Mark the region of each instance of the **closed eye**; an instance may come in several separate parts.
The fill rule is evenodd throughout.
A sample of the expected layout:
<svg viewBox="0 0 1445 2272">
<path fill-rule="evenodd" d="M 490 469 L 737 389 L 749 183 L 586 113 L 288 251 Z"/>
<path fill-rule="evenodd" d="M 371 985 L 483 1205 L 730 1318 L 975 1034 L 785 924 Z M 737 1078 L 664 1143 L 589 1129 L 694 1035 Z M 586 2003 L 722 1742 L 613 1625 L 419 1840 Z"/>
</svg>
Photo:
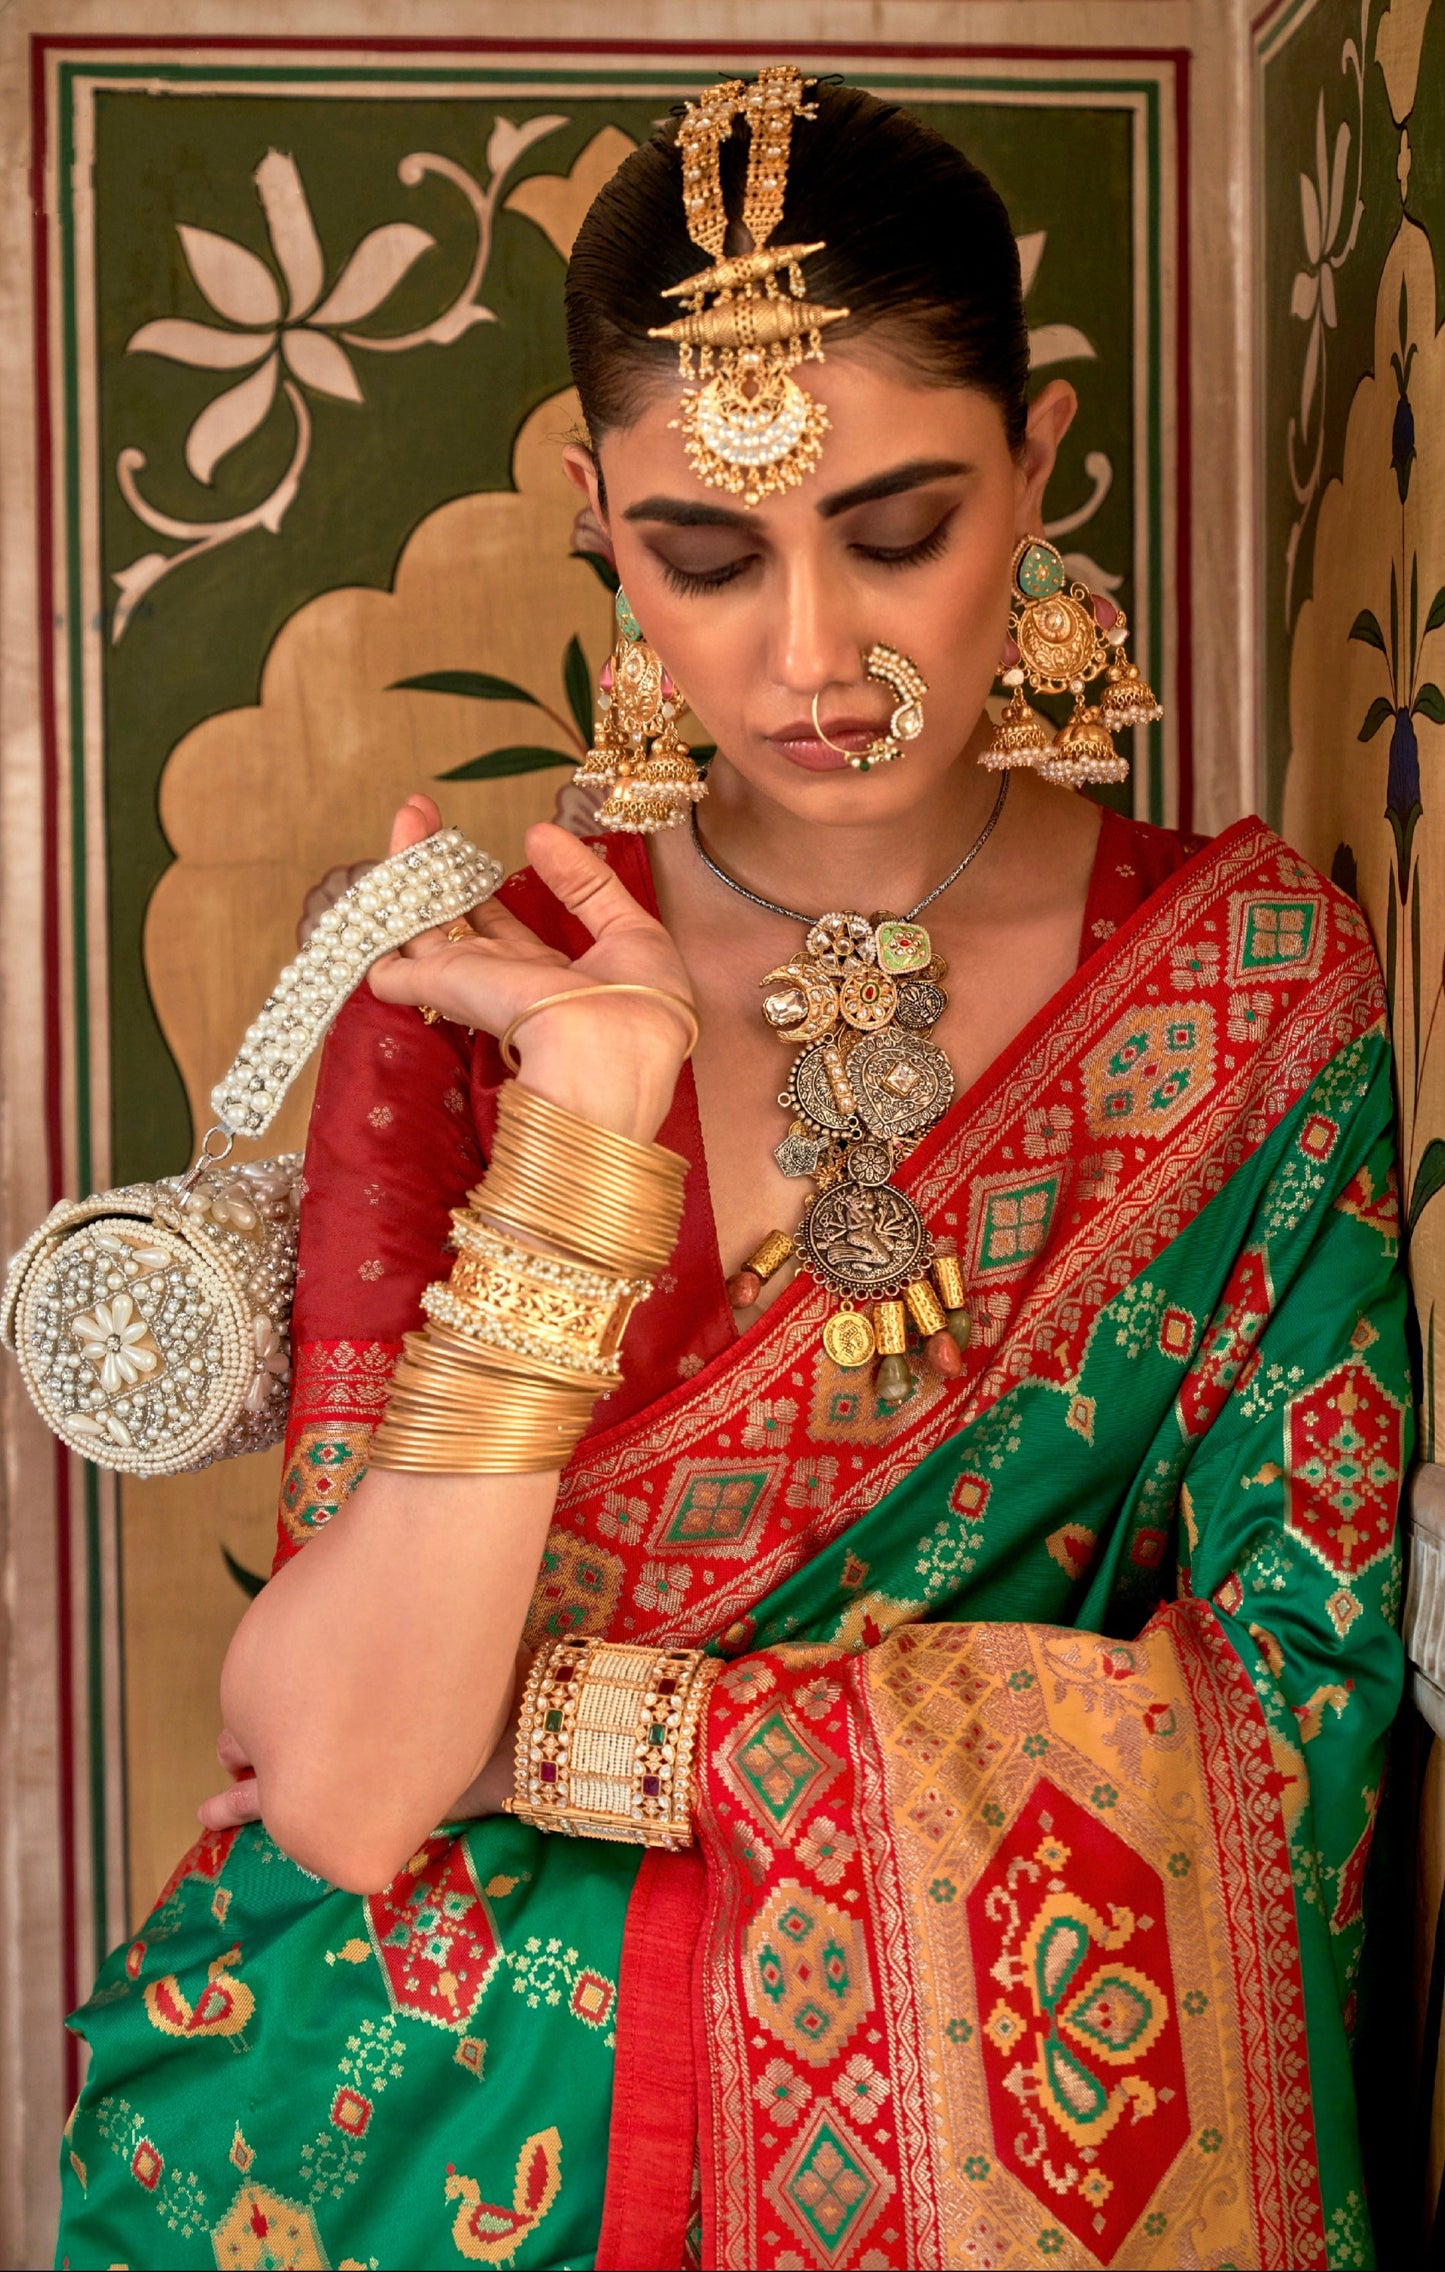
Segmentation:
<svg viewBox="0 0 1445 2272">
<path fill-rule="evenodd" d="M 686 570 L 662 555 L 656 555 L 664 580 L 670 589 L 684 596 L 718 590 L 733 582 L 755 563 L 755 555 L 724 563 L 716 568 L 705 571 Z"/>
<path fill-rule="evenodd" d="M 947 548 L 957 508 L 946 514 L 926 536 L 909 545 L 898 547 L 871 546 L 855 542 L 851 548 L 859 557 L 885 567 L 900 568 L 923 564 L 939 558 Z"/>
</svg>

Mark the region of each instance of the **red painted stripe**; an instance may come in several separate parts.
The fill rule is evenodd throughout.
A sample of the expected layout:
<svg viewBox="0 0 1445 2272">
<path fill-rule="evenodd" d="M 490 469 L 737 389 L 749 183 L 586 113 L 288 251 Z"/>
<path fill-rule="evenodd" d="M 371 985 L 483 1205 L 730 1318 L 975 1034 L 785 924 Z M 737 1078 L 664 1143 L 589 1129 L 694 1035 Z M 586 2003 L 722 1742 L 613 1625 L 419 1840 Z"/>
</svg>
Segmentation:
<svg viewBox="0 0 1445 2272">
<path fill-rule="evenodd" d="M 53 440 L 50 397 L 48 231 L 45 191 L 47 144 L 45 40 L 31 41 L 33 272 L 35 320 L 37 581 L 37 654 L 43 777 L 43 813 L 44 1119 L 48 1195 L 52 1204 L 62 1195 L 65 1173 L 63 1099 L 63 1037 L 61 1021 L 60 782 L 54 643 Z M 70 1481 L 69 1456 L 57 1440 L 55 1447 L 57 1634 L 58 1804 L 61 1875 L 62 2019 L 77 2004 L 77 1838 L 74 1781 L 75 1723 Z M 75 2037 L 65 2035 L 64 2074 L 67 2113 L 79 2085 L 79 2047 Z"/>
<path fill-rule="evenodd" d="M 1149 48 L 932 42 L 922 43 L 676 40 L 630 45 L 607 39 L 340 37 L 323 38 L 220 35 L 214 37 L 123 35 L 113 36 L 36 35 L 39 46 L 74 54 L 258 52 L 366 55 L 419 54 L 514 54 L 602 56 L 645 64 L 674 56 L 726 57 L 755 55 L 853 57 L 906 60 L 1065 61 L 1125 63 L 1169 62 L 1179 50 Z"/>
</svg>

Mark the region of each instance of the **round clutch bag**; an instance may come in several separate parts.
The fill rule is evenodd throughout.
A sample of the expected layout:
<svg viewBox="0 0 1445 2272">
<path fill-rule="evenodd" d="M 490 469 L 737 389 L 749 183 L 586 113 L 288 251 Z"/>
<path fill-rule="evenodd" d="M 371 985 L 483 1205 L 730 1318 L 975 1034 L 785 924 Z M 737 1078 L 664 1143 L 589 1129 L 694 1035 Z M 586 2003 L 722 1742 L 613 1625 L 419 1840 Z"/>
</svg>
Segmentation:
<svg viewBox="0 0 1445 2272">
<path fill-rule="evenodd" d="M 14 1350 L 27 1391 L 47 1424 L 66 1445 L 99 1464 L 141 1477 L 195 1470 L 223 1458 L 264 1448 L 285 1433 L 302 1156 L 294 1153 L 238 1165 L 224 1164 L 235 1135 L 262 1135 L 345 999 L 380 958 L 425 930 L 451 922 L 490 896 L 501 879 L 500 865 L 453 830 L 442 832 L 376 866 L 323 915 L 298 957 L 284 971 L 210 1100 L 218 1118 L 188 1173 L 58 1204 L 12 1261 L 0 1299 L 0 1338 Z"/>
<path fill-rule="evenodd" d="M 270 1444 L 284 1432 L 289 1374 L 289 1317 L 294 1283 L 301 1154 L 289 1154 L 235 1168 L 206 1167 L 192 1180 L 175 1177 L 58 1205 L 14 1260 L 0 1321 L 33 1402 L 62 1442 L 100 1464 L 142 1476 L 189 1470 Z"/>
</svg>

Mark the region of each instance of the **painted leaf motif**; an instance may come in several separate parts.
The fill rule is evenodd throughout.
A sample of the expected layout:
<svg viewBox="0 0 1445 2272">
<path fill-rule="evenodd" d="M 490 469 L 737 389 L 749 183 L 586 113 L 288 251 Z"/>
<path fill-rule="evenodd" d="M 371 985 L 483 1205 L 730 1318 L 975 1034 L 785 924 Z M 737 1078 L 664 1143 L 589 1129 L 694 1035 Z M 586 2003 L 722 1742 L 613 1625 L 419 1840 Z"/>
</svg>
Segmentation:
<svg viewBox="0 0 1445 2272">
<path fill-rule="evenodd" d="M 1074 326 L 1066 324 L 1045 324 L 1029 331 L 1030 365 L 1035 369 L 1064 360 L 1096 359 L 1096 350 L 1086 336 Z"/>
<path fill-rule="evenodd" d="M 196 285 L 216 311 L 234 324 L 256 327 L 275 327 L 282 318 L 281 296 L 275 279 L 264 262 L 247 248 L 212 231 L 182 223 L 177 230 Z"/>
<path fill-rule="evenodd" d="M 513 745 L 481 756 L 437 776 L 441 780 L 473 780 L 496 779 L 551 767 L 574 766 L 577 761 L 574 753 L 545 748 L 539 745 Z"/>
<path fill-rule="evenodd" d="M 564 682 L 569 706 L 584 742 L 590 740 L 592 729 L 592 693 L 590 673 L 579 639 L 574 635 L 569 642 L 564 661 Z"/>
<path fill-rule="evenodd" d="M 1321 254 L 1321 218 L 1318 194 L 1314 184 L 1305 173 L 1300 175 L 1300 189 L 1303 228 L 1307 258 L 1312 266 L 1318 264 Z"/>
<path fill-rule="evenodd" d="M 1414 714 L 1423 716 L 1437 724 L 1445 724 L 1445 694 L 1435 682 L 1426 682 L 1418 690 L 1412 709 Z"/>
<path fill-rule="evenodd" d="M 436 240 L 430 233 L 410 223 L 397 222 L 376 229 L 363 238 L 344 267 L 335 287 L 314 315 L 315 323 L 338 327 L 355 323 L 373 314 L 423 253 L 433 248 Z"/>
<path fill-rule="evenodd" d="M 1334 242 L 1342 215 L 1348 154 L 1352 133 L 1347 122 L 1342 122 L 1337 131 L 1331 175 L 1328 212 L 1323 235 L 1324 246 L 1328 249 Z"/>
<path fill-rule="evenodd" d="M 1426 634 L 1445 625 L 1445 585 L 1436 592 L 1427 613 L 1424 628 Z"/>
<path fill-rule="evenodd" d="M 1394 708 L 1390 701 L 1383 697 L 1377 697 L 1370 706 L 1357 737 L 1359 742 L 1366 743 L 1373 739 L 1385 722 L 1394 716 Z"/>
<path fill-rule="evenodd" d="M 294 158 L 271 149 L 260 164 L 254 178 L 268 226 L 273 250 L 287 284 L 289 319 L 295 321 L 309 313 L 324 284 L 324 256 Z"/>
<path fill-rule="evenodd" d="M 338 399 L 359 403 L 364 399 L 359 382 L 346 354 L 333 340 L 318 331 L 299 329 L 283 333 L 282 350 L 289 368 L 302 383 L 313 390 Z"/>
<path fill-rule="evenodd" d="M 214 400 L 195 420 L 185 442 L 186 463 L 197 480 L 208 486 L 220 461 L 261 426 L 274 402 L 277 379 L 277 358 L 273 353 L 255 373 Z"/>
<path fill-rule="evenodd" d="M 1327 264 L 1319 271 L 1320 283 L 1320 298 L 1321 310 L 1325 324 L 1333 329 L 1337 324 L 1337 312 L 1333 269 Z"/>
<path fill-rule="evenodd" d="M 1025 232 L 1016 239 L 1021 271 L 1021 293 L 1025 300 L 1035 280 L 1045 246 L 1047 234 L 1044 230 Z"/>
<path fill-rule="evenodd" d="M 1423 1153 L 1412 1186 L 1408 1210 L 1408 1227 L 1412 1231 L 1423 1210 L 1445 1185 L 1445 1141 L 1437 1137 L 1430 1140 Z"/>
<path fill-rule="evenodd" d="M 567 123 L 566 117 L 555 114 L 541 114 L 519 124 L 501 117 L 496 120 L 487 144 L 486 161 L 494 180 L 505 173 L 522 153 L 536 141 Z"/>
<path fill-rule="evenodd" d="M 1294 278 L 1291 296 L 1291 313 L 1298 320 L 1309 321 L 1313 316 L 1318 296 L 1318 274 L 1313 270 L 1301 270 Z"/>
<path fill-rule="evenodd" d="M 1365 608 L 1357 615 L 1349 633 L 1349 639 L 1374 646 L 1383 654 L 1387 654 L 1386 642 L 1378 620 L 1370 609 Z"/>
<path fill-rule="evenodd" d="M 1301 390 L 1301 430 L 1307 433 L 1319 368 L 1321 335 L 1321 325 L 1315 324 L 1311 329 L 1306 351 Z"/>
<path fill-rule="evenodd" d="M 230 331 L 184 319 L 161 319 L 142 326 L 128 342 L 126 352 L 156 354 L 192 367 L 218 370 L 244 368 L 258 361 L 274 344 L 274 334 L 249 334 Z"/>
<path fill-rule="evenodd" d="M 413 690 L 455 695 L 474 699 L 516 701 L 536 707 L 535 697 L 519 684 L 492 674 L 467 670 L 443 670 L 422 674 L 391 683 L 389 690 Z"/>
</svg>

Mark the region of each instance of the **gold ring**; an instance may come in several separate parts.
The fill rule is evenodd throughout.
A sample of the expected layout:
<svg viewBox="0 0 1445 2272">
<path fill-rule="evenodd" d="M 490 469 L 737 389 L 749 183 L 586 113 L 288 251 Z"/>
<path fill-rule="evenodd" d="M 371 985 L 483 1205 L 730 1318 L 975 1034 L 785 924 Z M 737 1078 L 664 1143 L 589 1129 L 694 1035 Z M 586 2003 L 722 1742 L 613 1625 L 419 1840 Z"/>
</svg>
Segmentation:
<svg viewBox="0 0 1445 2272">
<path fill-rule="evenodd" d="M 468 920 L 464 917 L 456 919 L 446 927 L 443 936 L 447 943 L 459 943 L 464 939 L 475 935 Z"/>
</svg>

